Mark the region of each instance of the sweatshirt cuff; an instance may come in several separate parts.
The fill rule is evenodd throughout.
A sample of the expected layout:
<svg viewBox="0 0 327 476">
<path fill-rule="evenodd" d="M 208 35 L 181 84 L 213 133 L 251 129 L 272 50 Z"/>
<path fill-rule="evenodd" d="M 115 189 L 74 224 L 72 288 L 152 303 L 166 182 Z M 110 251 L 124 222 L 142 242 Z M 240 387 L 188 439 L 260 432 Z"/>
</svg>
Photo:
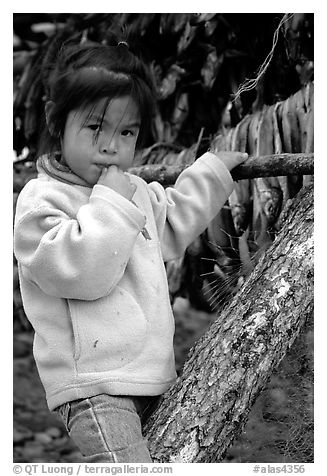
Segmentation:
<svg viewBox="0 0 327 476">
<path fill-rule="evenodd" d="M 93 188 L 90 198 L 90 203 L 95 199 L 99 199 L 104 201 L 114 209 L 118 211 L 136 225 L 140 232 L 144 227 L 146 222 L 146 218 L 142 212 L 130 201 L 115 191 L 105 186 L 98 184 L 96 184 Z"/>
<path fill-rule="evenodd" d="M 193 165 L 197 164 L 202 167 L 204 165 L 209 168 L 214 174 L 217 178 L 225 190 L 227 195 L 229 196 L 233 190 L 234 186 L 234 183 L 230 172 L 221 159 L 216 155 L 210 152 L 207 152 L 197 159 Z"/>
</svg>

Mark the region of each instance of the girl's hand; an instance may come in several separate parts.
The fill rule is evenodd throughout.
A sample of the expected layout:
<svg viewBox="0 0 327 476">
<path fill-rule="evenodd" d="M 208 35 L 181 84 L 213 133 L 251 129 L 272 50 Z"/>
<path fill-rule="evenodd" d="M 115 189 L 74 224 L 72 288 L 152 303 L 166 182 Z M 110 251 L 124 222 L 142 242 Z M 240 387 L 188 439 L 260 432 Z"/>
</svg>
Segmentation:
<svg viewBox="0 0 327 476">
<path fill-rule="evenodd" d="M 217 157 L 223 162 L 229 171 L 231 170 L 238 165 L 242 163 L 248 158 L 248 154 L 246 153 L 240 152 L 224 151 L 220 151 L 218 152 L 214 152 Z"/>
<path fill-rule="evenodd" d="M 104 168 L 97 183 L 105 186 L 115 191 L 130 201 L 132 199 L 135 193 L 136 189 L 136 185 L 132 183 L 127 175 L 115 165 L 112 165 L 107 168 Z"/>
</svg>

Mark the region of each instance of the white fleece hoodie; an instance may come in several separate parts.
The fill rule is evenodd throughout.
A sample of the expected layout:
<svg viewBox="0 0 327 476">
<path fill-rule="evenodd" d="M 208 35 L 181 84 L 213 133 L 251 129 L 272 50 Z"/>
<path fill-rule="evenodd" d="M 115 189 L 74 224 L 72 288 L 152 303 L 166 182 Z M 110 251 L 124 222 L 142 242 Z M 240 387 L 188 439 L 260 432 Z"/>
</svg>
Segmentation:
<svg viewBox="0 0 327 476">
<path fill-rule="evenodd" d="M 180 175 L 174 187 L 164 188 L 156 182 L 147 185 L 141 178 L 130 175 L 131 180 L 137 187 L 132 203 L 108 187 L 97 185 L 91 188 L 75 175 L 57 171 L 46 156 L 38 163 L 39 177 L 29 181 L 19 195 L 15 218 L 14 249 L 18 262 L 21 290 L 25 312 L 35 331 L 34 354 L 39 373 L 46 392 L 48 405 L 51 410 L 65 402 L 104 393 L 115 395 L 157 395 L 166 391 L 176 379 L 173 345 L 174 323 L 170 303 L 164 262 L 181 256 L 187 247 L 208 225 L 226 201 L 233 188 L 232 177 L 222 161 L 214 154 L 206 153 Z M 152 240 L 147 239 L 141 232 L 145 225 Z M 46 164 L 47 174 L 41 164 Z"/>
</svg>

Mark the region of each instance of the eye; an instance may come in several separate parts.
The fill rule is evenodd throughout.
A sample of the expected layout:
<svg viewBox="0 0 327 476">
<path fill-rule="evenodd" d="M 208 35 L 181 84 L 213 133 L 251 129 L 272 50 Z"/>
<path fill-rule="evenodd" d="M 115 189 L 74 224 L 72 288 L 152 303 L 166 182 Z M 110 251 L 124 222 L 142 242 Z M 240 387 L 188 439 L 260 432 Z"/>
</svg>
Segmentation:
<svg viewBox="0 0 327 476">
<path fill-rule="evenodd" d="M 99 131 L 101 129 L 101 125 L 99 124 L 89 124 L 87 127 L 94 132 Z"/>
<path fill-rule="evenodd" d="M 122 131 L 121 134 L 125 137 L 131 137 L 135 135 L 135 132 L 134 131 L 129 129 L 126 129 Z"/>
</svg>

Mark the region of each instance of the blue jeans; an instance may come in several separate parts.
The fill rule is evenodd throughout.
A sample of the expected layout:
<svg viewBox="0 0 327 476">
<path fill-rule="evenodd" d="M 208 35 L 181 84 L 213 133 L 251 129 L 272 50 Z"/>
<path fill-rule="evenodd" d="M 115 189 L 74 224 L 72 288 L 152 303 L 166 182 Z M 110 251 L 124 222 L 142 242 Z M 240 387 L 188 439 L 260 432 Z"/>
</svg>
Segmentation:
<svg viewBox="0 0 327 476">
<path fill-rule="evenodd" d="M 85 462 L 100 463 L 106 462 L 111 463 L 147 463 L 152 462 L 146 442 L 142 435 L 141 419 L 157 397 L 147 397 L 113 396 L 105 394 L 101 394 L 93 397 L 67 402 L 56 409 L 62 418 L 69 435 L 84 457 Z"/>
</svg>

